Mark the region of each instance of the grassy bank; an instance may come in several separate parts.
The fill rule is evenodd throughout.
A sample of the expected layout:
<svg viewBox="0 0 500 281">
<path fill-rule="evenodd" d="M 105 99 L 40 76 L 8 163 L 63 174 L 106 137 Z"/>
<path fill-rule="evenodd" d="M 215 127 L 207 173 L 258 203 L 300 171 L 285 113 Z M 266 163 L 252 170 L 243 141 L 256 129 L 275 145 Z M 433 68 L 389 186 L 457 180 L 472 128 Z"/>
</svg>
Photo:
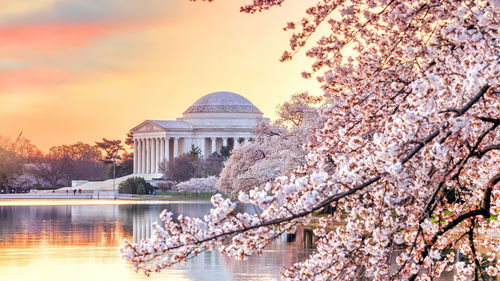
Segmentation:
<svg viewBox="0 0 500 281">
<path fill-rule="evenodd" d="M 204 192 L 198 193 L 184 192 L 186 193 L 168 192 L 159 192 L 161 193 L 157 193 L 154 195 L 140 195 L 136 194 L 130 195 L 125 195 L 124 198 L 138 199 L 145 200 L 160 200 L 164 199 L 167 200 L 175 198 L 180 198 L 180 199 L 184 198 L 195 199 L 197 198 L 202 199 L 208 199 L 212 197 L 215 193 Z"/>
<path fill-rule="evenodd" d="M 165 196 L 178 197 L 197 198 L 197 197 L 202 198 L 209 198 L 216 194 L 215 193 L 207 192 L 199 192 L 201 193 L 189 192 L 180 193 L 174 192 L 159 192 L 161 193 L 157 193 L 157 195 Z"/>
</svg>

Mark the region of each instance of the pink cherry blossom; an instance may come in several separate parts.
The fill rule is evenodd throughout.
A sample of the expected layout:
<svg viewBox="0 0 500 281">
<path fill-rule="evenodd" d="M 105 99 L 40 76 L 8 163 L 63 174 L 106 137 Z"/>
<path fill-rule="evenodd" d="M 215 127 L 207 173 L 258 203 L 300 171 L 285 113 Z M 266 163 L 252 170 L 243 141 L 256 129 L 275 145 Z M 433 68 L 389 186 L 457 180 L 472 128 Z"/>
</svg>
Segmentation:
<svg viewBox="0 0 500 281">
<path fill-rule="evenodd" d="M 498 1 L 452 1 L 322 0 L 313 2 L 303 18 L 287 25 L 291 35 L 290 48 L 283 53 L 282 61 L 304 53 L 313 60 L 303 77 L 314 77 L 318 80 L 326 107 L 321 110 L 322 121 L 315 129 L 314 141 L 305 144 L 307 149 L 303 165 L 250 190 L 239 198 L 256 205 L 263 211 L 258 214 L 236 214 L 235 203 L 219 196 L 212 198 L 214 208 L 202 219 L 182 217 L 173 220 L 169 214 L 162 214 L 163 226 L 157 226 L 152 238 L 137 244 L 125 242 L 122 253 L 136 268 L 148 274 L 189 259 L 206 250 L 215 250 L 240 260 L 259 253 L 276 237 L 309 222 L 313 213 L 329 206 L 335 209 L 335 214 L 322 219 L 315 232 L 319 237 L 315 251 L 309 258 L 282 271 L 283 280 L 432 280 L 446 270 L 456 270 L 455 280 L 479 280 L 498 273 L 500 263 L 481 266 L 494 253 L 500 252 L 500 243 L 488 239 L 488 235 L 500 231 L 500 224 L 496 218 L 500 211 L 500 60 L 499 27 L 500 11 Z M 280 6 L 285 0 L 254 0 L 242 7 L 242 12 L 253 13 Z M 468 258 L 457 261 L 454 254 L 444 253 L 448 249 L 457 249 Z M 330 228 L 333 222 L 340 223 L 342 227 Z M 395 260 L 397 266 L 391 266 L 391 260 Z"/>
</svg>

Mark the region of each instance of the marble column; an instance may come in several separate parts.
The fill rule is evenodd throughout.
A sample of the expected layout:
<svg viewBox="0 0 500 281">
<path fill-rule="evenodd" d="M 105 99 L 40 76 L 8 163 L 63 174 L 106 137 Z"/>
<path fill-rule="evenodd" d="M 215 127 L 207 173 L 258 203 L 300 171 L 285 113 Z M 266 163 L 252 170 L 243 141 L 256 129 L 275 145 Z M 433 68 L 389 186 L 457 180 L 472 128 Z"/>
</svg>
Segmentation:
<svg viewBox="0 0 500 281">
<path fill-rule="evenodd" d="M 153 139 L 149 138 L 151 139 L 148 139 L 148 148 L 149 146 L 148 155 L 148 168 L 149 166 L 147 173 L 152 173 L 152 164 L 154 155 L 153 153 L 154 147 L 153 143 Z"/>
<path fill-rule="evenodd" d="M 140 167 L 141 163 L 141 152 L 140 139 L 138 139 L 136 140 L 137 144 L 137 156 L 136 154 L 137 160 L 137 165 L 135 174 L 136 173 L 140 174 L 141 165 Z"/>
<path fill-rule="evenodd" d="M 167 165 L 169 160 L 171 159 L 169 159 L 170 153 L 170 149 L 169 142 L 170 144 L 170 139 L 171 138 L 167 137 L 165 139 L 165 164 Z"/>
<path fill-rule="evenodd" d="M 156 173 L 156 164 L 158 161 L 158 145 L 157 147 L 158 139 L 156 138 L 152 139 L 154 140 L 153 145 L 154 143 L 154 150 L 153 154 L 154 160 L 152 163 L 152 173 Z"/>
<path fill-rule="evenodd" d="M 146 161 L 145 154 L 145 143 L 144 139 L 140 139 L 141 153 L 140 151 L 141 157 L 141 165 L 140 172 L 141 174 L 145 173 L 145 165 Z"/>
<path fill-rule="evenodd" d="M 209 154 L 214 154 L 212 153 L 216 152 L 216 138 L 212 137 L 211 140 L 211 153 Z"/>
<path fill-rule="evenodd" d="M 244 143 L 248 143 L 249 142 L 249 138 L 244 138 Z"/>
<path fill-rule="evenodd" d="M 174 140 L 174 158 L 180 156 L 178 155 L 179 151 L 179 137 L 175 137 Z"/>
<path fill-rule="evenodd" d="M 165 145 L 165 138 L 163 137 L 161 138 L 160 139 L 160 144 L 159 142 L 160 148 L 160 159 L 159 163 L 160 163 L 164 162 L 165 158 L 164 160 L 165 152 L 164 153 Z"/>
<path fill-rule="evenodd" d="M 153 173 L 154 171 L 154 150 L 155 148 L 154 143 L 154 139 L 152 138 L 149 139 L 150 143 L 150 148 L 149 152 L 150 156 L 149 166 L 150 168 L 148 173 Z"/>
<path fill-rule="evenodd" d="M 225 146 L 228 146 L 228 138 L 224 137 L 226 138 L 223 138 L 223 144 L 221 145 Z"/>
<path fill-rule="evenodd" d="M 138 144 L 137 140 L 134 140 L 134 146 L 133 163 L 133 173 L 136 174 L 137 172 L 138 155 Z"/>
<path fill-rule="evenodd" d="M 239 145 L 239 138 L 233 138 L 234 141 L 232 142 L 234 143 L 233 148 L 237 148 Z"/>
<path fill-rule="evenodd" d="M 160 153 L 160 138 L 156 138 L 155 141 L 156 141 L 156 145 L 155 152 L 156 150 L 155 163 L 155 173 L 158 173 L 159 171 Z"/>
<path fill-rule="evenodd" d="M 155 142 L 156 144 L 156 140 L 155 138 L 151 138 L 151 161 L 150 165 L 151 169 L 150 168 L 150 173 L 154 173 L 155 171 L 155 166 L 156 158 L 155 160 L 156 152 L 156 147 Z"/>
<path fill-rule="evenodd" d="M 139 155 L 140 153 L 140 158 L 139 163 L 140 161 L 139 168 L 139 172 L 141 175 L 144 171 L 145 167 L 144 168 L 145 162 L 145 157 L 144 159 L 145 154 L 144 152 L 145 150 L 144 141 L 143 139 L 139 139 L 140 144 L 140 148 Z"/>
<path fill-rule="evenodd" d="M 142 152 L 141 139 L 137 139 L 138 149 L 138 153 L 137 157 L 138 157 L 137 169 L 137 173 L 139 174 L 141 173 L 142 163 Z"/>
<path fill-rule="evenodd" d="M 151 172 L 151 144 L 150 139 L 147 138 L 146 141 L 146 169 L 145 173 L 148 174 Z"/>
</svg>

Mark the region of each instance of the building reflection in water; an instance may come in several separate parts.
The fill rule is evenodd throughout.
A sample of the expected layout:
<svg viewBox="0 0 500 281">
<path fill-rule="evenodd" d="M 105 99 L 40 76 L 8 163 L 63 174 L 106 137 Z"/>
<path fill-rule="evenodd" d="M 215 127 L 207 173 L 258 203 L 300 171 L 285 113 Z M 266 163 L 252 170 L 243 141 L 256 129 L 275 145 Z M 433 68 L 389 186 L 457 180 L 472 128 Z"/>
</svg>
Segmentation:
<svg viewBox="0 0 500 281">
<path fill-rule="evenodd" d="M 161 221 L 159 218 L 159 214 L 165 209 L 173 213 L 175 218 L 176 217 L 181 214 L 192 217 L 202 217 L 209 212 L 211 205 L 208 201 L 204 201 L 178 204 L 154 205 L 136 205 L 132 207 L 133 211 L 128 214 L 132 217 L 133 237 L 133 242 L 137 243 L 145 239 L 150 238 L 153 231 L 153 223 L 155 222 L 161 225 Z"/>
<path fill-rule="evenodd" d="M 135 272 L 129 264 L 121 259 L 118 249 L 124 239 L 138 242 L 151 236 L 153 222 L 159 222 L 159 215 L 164 208 L 173 212 L 175 217 L 181 214 L 197 217 L 207 214 L 211 206 L 208 201 L 184 202 L 165 204 L 95 205 L 50 206 L 0 206 L 0 280 L 49 280 L 53 281 L 64 280 L 81 281 L 138 280 L 267 280 L 278 277 L 282 268 L 304 260 L 313 252 L 316 239 L 311 230 L 299 229 L 294 235 L 284 235 L 271 243 L 264 251 L 262 256 L 253 256 L 245 261 L 238 261 L 221 255 L 214 251 L 203 253 L 186 265 L 177 265 L 149 278 Z M 453 280 L 452 273 L 447 273 L 442 280 Z"/>
<path fill-rule="evenodd" d="M 134 212 L 133 217 L 133 241 L 134 243 L 138 243 L 143 240 L 151 237 L 152 227 L 152 223 L 157 220 L 152 218 L 153 213 L 149 212 L 147 213 L 139 214 Z"/>
</svg>

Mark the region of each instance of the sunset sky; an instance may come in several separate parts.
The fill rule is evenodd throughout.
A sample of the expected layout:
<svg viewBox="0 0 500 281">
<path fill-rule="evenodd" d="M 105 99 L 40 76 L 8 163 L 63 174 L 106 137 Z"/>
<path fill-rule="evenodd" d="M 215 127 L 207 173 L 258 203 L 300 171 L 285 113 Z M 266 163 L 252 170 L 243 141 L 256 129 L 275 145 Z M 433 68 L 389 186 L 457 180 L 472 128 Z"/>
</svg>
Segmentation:
<svg viewBox="0 0 500 281">
<path fill-rule="evenodd" d="M 218 0 L 212 3 L 181 0 L 34 0 L 27 1 L 0 0 L 0 123 L 0 134 L 13 138 L 22 131 L 23 135 L 44 151 L 53 145 L 70 144 L 79 141 L 91 143 L 104 137 L 123 139 L 130 129 L 146 119 L 175 119 L 195 101 L 203 95 L 220 90 L 237 92 L 250 100 L 269 117 L 273 117 L 277 105 L 296 92 L 306 90 L 318 94 L 317 82 L 301 79 L 300 72 L 308 68 L 310 62 L 303 54 L 295 61 L 280 64 L 279 58 L 288 45 L 289 33 L 282 30 L 287 21 L 300 19 L 306 7 L 304 0 L 287 1 L 285 7 L 254 15 L 241 14 L 238 7 L 248 1 Z"/>
</svg>

